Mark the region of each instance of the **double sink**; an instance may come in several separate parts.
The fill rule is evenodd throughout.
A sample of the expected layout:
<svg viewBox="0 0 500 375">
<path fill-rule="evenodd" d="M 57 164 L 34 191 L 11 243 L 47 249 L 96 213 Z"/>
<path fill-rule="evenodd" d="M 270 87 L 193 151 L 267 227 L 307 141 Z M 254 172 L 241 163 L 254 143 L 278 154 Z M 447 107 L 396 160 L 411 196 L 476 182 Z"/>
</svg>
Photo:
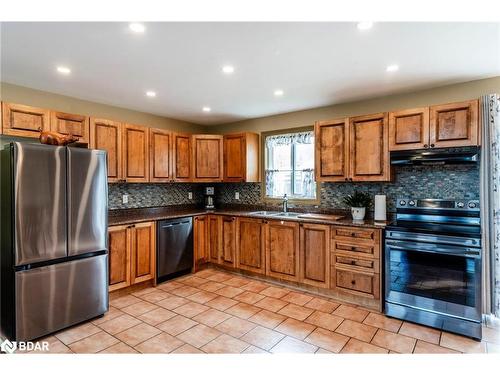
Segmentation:
<svg viewBox="0 0 500 375">
<path fill-rule="evenodd" d="M 303 215 L 303 213 L 289 212 L 269 211 L 254 211 L 256 212 L 251 212 L 249 213 L 250 215 L 268 217 L 289 217 L 296 218 L 302 215 Z"/>
</svg>

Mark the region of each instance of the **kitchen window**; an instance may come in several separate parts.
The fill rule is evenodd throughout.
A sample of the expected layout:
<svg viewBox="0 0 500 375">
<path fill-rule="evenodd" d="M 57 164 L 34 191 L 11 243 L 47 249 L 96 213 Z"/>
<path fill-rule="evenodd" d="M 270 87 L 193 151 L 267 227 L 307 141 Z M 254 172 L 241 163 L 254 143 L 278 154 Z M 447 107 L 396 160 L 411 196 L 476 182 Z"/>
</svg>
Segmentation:
<svg viewBox="0 0 500 375">
<path fill-rule="evenodd" d="M 311 129 L 306 131 L 289 131 L 279 134 L 263 134 L 264 139 L 265 159 L 265 174 L 264 178 L 265 190 L 265 198 L 283 198 L 285 193 L 290 199 L 315 200 L 317 196 L 317 189 L 314 177 L 314 133 Z"/>
</svg>

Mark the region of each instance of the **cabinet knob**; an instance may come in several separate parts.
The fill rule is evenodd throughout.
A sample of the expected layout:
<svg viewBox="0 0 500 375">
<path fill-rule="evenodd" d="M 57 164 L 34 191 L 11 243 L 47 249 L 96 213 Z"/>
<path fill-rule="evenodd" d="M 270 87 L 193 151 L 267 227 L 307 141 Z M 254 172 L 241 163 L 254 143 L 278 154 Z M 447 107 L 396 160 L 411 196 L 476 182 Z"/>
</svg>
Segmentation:
<svg viewBox="0 0 500 375">
<path fill-rule="evenodd" d="M 355 279 L 354 281 L 353 279 L 351 282 L 352 285 L 355 285 L 356 283 Z"/>
<path fill-rule="evenodd" d="M 433 148 L 435 147 L 435 144 L 431 144 L 430 147 Z"/>
<path fill-rule="evenodd" d="M 355 260 L 351 260 L 351 265 L 356 265 L 356 261 Z"/>
<path fill-rule="evenodd" d="M 424 144 L 424 148 L 428 148 L 430 146 L 428 144 Z"/>
<path fill-rule="evenodd" d="M 346 176 L 345 181 L 349 181 L 349 177 L 348 179 Z"/>
<path fill-rule="evenodd" d="M 353 232 L 352 234 L 351 232 L 351 236 L 354 237 L 357 235 Z"/>
</svg>

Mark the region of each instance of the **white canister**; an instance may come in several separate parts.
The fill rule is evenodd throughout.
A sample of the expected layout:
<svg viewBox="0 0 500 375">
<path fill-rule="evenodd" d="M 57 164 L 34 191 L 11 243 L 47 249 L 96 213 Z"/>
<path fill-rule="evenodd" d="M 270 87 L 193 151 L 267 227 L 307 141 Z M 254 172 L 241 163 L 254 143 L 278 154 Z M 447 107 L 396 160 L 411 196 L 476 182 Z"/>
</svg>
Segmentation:
<svg viewBox="0 0 500 375">
<path fill-rule="evenodd" d="M 386 211 L 386 195 L 375 195 L 375 207 L 374 220 L 377 221 L 385 221 L 387 220 Z"/>
<path fill-rule="evenodd" d="M 354 220 L 363 220 L 365 216 L 366 210 L 366 208 L 364 207 L 351 207 L 351 211 L 353 219 Z"/>
</svg>

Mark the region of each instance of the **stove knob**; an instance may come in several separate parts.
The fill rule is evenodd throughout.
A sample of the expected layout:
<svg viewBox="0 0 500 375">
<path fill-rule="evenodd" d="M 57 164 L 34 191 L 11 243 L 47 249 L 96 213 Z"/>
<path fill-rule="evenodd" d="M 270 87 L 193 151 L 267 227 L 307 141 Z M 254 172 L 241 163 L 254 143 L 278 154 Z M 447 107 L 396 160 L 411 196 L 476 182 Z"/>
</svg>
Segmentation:
<svg viewBox="0 0 500 375">
<path fill-rule="evenodd" d="M 469 202 L 468 205 L 468 207 L 472 209 L 477 207 L 476 203 L 474 202 Z"/>
<path fill-rule="evenodd" d="M 408 203 L 409 206 L 415 206 L 415 204 L 416 204 L 414 200 L 410 200 Z"/>
<path fill-rule="evenodd" d="M 464 208 L 465 205 L 464 202 L 458 202 L 457 205 L 458 208 Z"/>
<path fill-rule="evenodd" d="M 400 206 L 405 206 L 406 205 L 406 201 L 404 200 L 402 200 L 399 202 Z"/>
</svg>

